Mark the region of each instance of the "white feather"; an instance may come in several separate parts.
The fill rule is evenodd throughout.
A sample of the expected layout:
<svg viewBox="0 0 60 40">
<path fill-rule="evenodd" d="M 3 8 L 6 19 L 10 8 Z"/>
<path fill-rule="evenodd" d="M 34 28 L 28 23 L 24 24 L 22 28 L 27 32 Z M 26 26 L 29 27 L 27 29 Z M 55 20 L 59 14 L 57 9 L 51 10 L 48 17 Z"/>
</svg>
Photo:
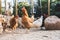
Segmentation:
<svg viewBox="0 0 60 40">
<path fill-rule="evenodd" d="M 42 15 L 39 19 L 33 22 L 33 26 L 39 27 L 42 26 L 43 18 L 43 17 Z"/>
</svg>

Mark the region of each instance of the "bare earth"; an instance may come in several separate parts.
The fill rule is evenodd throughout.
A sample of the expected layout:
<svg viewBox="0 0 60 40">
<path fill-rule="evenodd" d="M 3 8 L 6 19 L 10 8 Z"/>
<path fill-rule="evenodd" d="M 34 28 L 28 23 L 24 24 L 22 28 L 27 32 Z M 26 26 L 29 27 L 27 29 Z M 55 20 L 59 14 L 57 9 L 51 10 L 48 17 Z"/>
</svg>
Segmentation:
<svg viewBox="0 0 60 40">
<path fill-rule="evenodd" d="M 5 32 L 0 35 L 0 40 L 60 40 L 60 30 L 48 30 L 50 31 L 45 30 L 35 29 L 30 29 L 30 32 L 28 34 L 24 32 L 26 32 L 26 29 L 21 29 L 17 28 L 17 30 L 10 32 Z"/>
</svg>

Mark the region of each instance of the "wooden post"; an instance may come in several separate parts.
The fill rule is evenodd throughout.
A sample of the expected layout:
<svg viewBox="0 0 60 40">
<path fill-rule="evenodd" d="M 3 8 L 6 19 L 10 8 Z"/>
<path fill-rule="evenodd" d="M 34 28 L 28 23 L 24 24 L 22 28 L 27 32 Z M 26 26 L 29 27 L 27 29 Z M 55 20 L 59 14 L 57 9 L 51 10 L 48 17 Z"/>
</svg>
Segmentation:
<svg viewBox="0 0 60 40">
<path fill-rule="evenodd" d="M 6 11 L 6 0 L 5 1 L 5 13 Z"/>
<path fill-rule="evenodd" d="M 17 0 L 15 0 L 15 4 L 16 6 L 15 7 L 16 11 L 16 15 L 18 15 L 17 6 Z"/>
<path fill-rule="evenodd" d="M 0 1 L 0 15 L 1 13 L 1 0 Z"/>
<path fill-rule="evenodd" d="M 32 8 L 31 10 L 33 14 L 33 7 L 34 9 L 33 0 L 30 0 L 30 4 Z"/>
<path fill-rule="evenodd" d="M 50 17 L 50 0 L 48 0 L 48 14 Z"/>
<path fill-rule="evenodd" d="M 40 0 L 40 4 L 41 14 L 42 16 L 42 0 Z"/>
</svg>

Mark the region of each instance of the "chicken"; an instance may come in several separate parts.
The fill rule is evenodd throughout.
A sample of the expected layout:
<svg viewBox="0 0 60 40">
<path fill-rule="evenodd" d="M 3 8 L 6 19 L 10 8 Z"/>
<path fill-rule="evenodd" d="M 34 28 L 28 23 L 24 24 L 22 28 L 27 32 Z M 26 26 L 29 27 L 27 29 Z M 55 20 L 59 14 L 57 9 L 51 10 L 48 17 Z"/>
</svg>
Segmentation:
<svg viewBox="0 0 60 40">
<path fill-rule="evenodd" d="M 4 15 L 3 18 L 5 18 L 6 22 L 7 22 L 7 26 L 10 26 L 10 22 L 9 24 L 10 19 L 14 17 L 13 15 L 11 16 Z"/>
<path fill-rule="evenodd" d="M 7 22 L 3 22 L 2 24 L 3 28 L 3 30 L 4 32 L 7 27 Z"/>
<path fill-rule="evenodd" d="M 43 22 L 41 28 L 42 29 L 45 27 L 44 24 L 45 26 L 44 21 L 49 15 L 46 13 L 44 13 L 43 16 Z"/>
<path fill-rule="evenodd" d="M 34 17 L 32 16 L 31 18 L 29 17 L 26 9 L 25 8 L 24 6 L 22 9 L 23 14 L 22 19 L 22 24 L 28 29 L 30 29 L 32 26 L 33 20 L 34 22 Z"/>
<path fill-rule="evenodd" d="M 39 19 L 33 22 L 33 27 L 34 27 L 38 28 L 42 26 L 43 18 L 43 17 L 42 15 Z"/>
<path fill-rule="evenodd" d="M 10 20 L 10 26 L 14 31 L 18 26 L 18 16 L 12 16 L 12 18 Z"/>
<path fill-rule="evenodd" d="M 1 18 L 0 19 L 0 33 L 2 33 L 3 29 L 2 23 L 5 21 Z"/>
<path fill-rule="evenodd" d="M 22 18 L 20 16 L 18 20 L 19 26 L 19 28 L 25 28 L 22 22 Z M 32 15 L 31 20 L 35 21 L 34 20 L 34 15 Z"/>
<path fill-rule="evenodd" d="M 0 32 L 5 31 L 6 28 L 6 26 L 7 25 L 5 21 L 6 21 L 5 18 L 3 18 L 3 15 L 0 15 Z M 5 24 L 6 24 L 6 25 Z"/>
</svg>

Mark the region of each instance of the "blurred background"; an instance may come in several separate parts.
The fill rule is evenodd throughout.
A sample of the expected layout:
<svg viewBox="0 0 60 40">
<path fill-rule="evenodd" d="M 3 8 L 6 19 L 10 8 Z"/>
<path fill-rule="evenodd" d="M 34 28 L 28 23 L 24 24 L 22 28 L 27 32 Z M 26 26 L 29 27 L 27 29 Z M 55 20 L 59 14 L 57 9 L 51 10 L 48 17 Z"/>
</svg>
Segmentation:
<svg viewBox="0 0 60 40">
<path fill-rule="evenodd" d="M 24 5 L 25 6 L 28 12 L 28 13 L 30 17 L 33 13 L 35 16 L 36 17 L 38 17 L 42 15 L 43 14 L 48 14 L 50 10 L 50 16 L 51 15 L 55 15 L 59 17 L 60 17 L 59 14 L 60 16 L 60 0 L 49 0 L 51 1 L 47 0 L 17 0 L 17 11 L 18 9 L 17 13 L 21 18 L 22 14 L 21 9 Z M 14 15 L 16 14 L 15 8 L 16 10 L 15 5 L 16 7 L 16 1 L 14 0 L 1 0 L 1 10 L 2 14 L 6 14 L 5 13 L 8 8 L 8 6 L 9 6 L 11 10 L 11 14 L 15 14 Z M 50 7 L 50 8 L 49 10 L 48 4 Z M 50 6 L 49 4 L 48 2 L 50 2 Z"/>
</svg>

